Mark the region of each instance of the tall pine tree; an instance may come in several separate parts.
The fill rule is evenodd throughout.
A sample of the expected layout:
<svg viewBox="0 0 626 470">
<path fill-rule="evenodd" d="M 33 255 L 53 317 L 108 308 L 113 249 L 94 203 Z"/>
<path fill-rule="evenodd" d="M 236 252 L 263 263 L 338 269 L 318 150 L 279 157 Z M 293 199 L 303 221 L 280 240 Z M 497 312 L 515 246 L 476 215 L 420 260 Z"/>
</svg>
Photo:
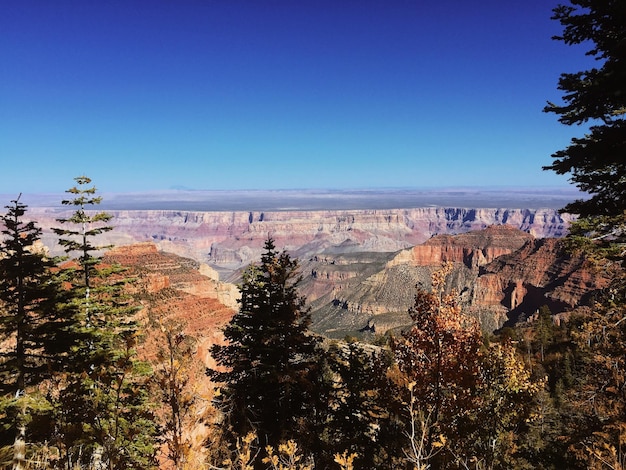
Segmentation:
<svg viewBox="0 0 626 470">
<path fill-rule="evenodd" d="M 2 233 L 6 236 L 0 247 L 0 297 L 3 313 L 0 325 L 3 336 L 13 336 L 15 347 L 5 357 L 3 368 L 2 392 L 9 392 L 14 395 L 23 395 L 27 386 L 38 380 L 46 366 L 44 357 L 43 342 L 36 334 L 46 315 L 44 308 L 45 302 L 51 295 L 49 290 L 50 268 L 54 265 L 51 259 L 45 255 L 43 246 L 36 246 L 40 239 L 41 231 L 34 223 L 23 221 L 27 206 L 20 202 L 19 198 L 10 202 L 14 205 L 6 206 L 8 212 L 0 218 L 5 227 Z"/>
<path fill-rule="evenodd" d="M 49 257 L 40 241 L 41 229 L 32 222 L 23 221 L 27 208 L 18 197 L 7 206 L 8 212 L 0 218 L 5 228 L 1 231 L 5 238 L 0 245 L 0 342 L 11 347 L 3 349 L 0 359 L 0 414 L 2 418 L 0 430 L 0 442 L 5 446 L 13 438 L 15 443 L 15 468 L 23 468 L 23 460 L 26 454 L 26 440 L 32 443 L 50 440 L 49 417 L 52 407 L 51 403 L 45 399 L 45 383 L 66 358 L 72 341 L 58 342 L 68 322 L 59 320 L 56 302 L 60 301 L 63 292 L 58 278 L 53 273 L 54 260 Z"/>
<path fill-rule="evenodd" d="M 558 174 L 570 174 L 570 179 L 577 187 L 592 196 L 569 204 L 562 210 L 582 216 L 584 224 L 574 226 L 574 234 L 591 234 L 593 238 L 617 238 L 625 242 L 626 192 L 626 119 L 626 4 L 621 1 L 593 0 L 571 0 L 569 5 L 560 5 L 554 9 L 554 19 L 560 22 L 563 27 L 563 34 L 553 37 L 569 45 L 583 45 L 590 48 L 586 54 L 596 59 L 598 66 L 584 71 L 562 74 L 557 87 L 564 92 L 562 104 L 549 103 L 544 110 L 558 115 L 560 122 L 566 125 L 579 125 L 591 122 L 589 133 L 582 137 L 573 138 L 570 146 L 555 153 L 553 163 L 543 169 L 554 171 Z"/>
<path fill-rule="evenodd" d="M 597 60 L 597 66 L 584 71 L 561 74 L 558 88 L 564 92 L 562 105 L 549 103 L 545 111 L 557 114 L 561 123 L 568 125 L 592 124 L 584 137 L 573 138 L 570 146 L 554 154 L 552 164 L 544 168 L 560 174 L 571 174 L 570 180 L 591 197 L 568 204 L 563 210 L 582 216 L 571 228 L 568 238 L 571 247 L 583 250 L 598 268 L 613 276 L 611 284 L 598 298 L 591 311 L 574 318 L 570 325 L 575 357 L 580 357 L 585 371 L 576 387 L 570 391 L 569 398 L 576 403 L 575 412 L 578 423 L 572 426 L 568 454 L 576 456 L 581 468 L 624 468 L 626 464 L 624 445 L 626 441 L 626 352 L 624 346 L 626 339 L 626 120 L 626 2 L 618 0 L 572 0 L 554 9 L 554 18 L 563 26 L 563 33 L 555 38 L 569 45 L 583 45 L 589 48 L 586 54 Z"/>
<path fill-rule="evenodd" d="M 128 282 L 121 267 L 104 265 L 98 253 L 109 247 L 96 245 L 97 236 L 113 229 L 108 223 L 112 218 L 111 214 L 88 209 L 102 202 L 88 176 L 76 177 L 77 185 L 68 190 L 74 197 L 61 203 L 77 208 L 70 217 L 57 220 L 64 226 L 53 230 L 60 236 L 60 243 L 68 253 L 79 253 L 67 268 L 74 297 L 74 308 L 81 313 L 82 323 L 76 331 L 84 340 L 82 347 L 76 350 L 73 370 L 69 371 L 66 386 L 62 392 L 58 426 L 67 463 L 77 461 L 79 457 L 91 465 L 103 465 L 110 469 L 152 468 L 155 464 L 154 437 L 156 433 L 155 419 L 148 403 L 148 386 L 149 366 L 137 359 L 135 349 L 138 333 L 134 318 L 136 310 L 129 297 L 124 294 L 124 286 Z"/>
<path fill-rule="evenodd" d="M 331 456 L 340 451 L 346 451 L 357 455 L 354 460 L 356 466 L 360 468 L 379 468 L 385 465 L 391 451 L 386 440 L 389 435 L 381 435 L 389 430 L 389 413 L 388 406 L 390 399 L 386 394 L 385 371 L 391 364 L 390 357 L 386 352 L 371 346 L 367 347 L 355 341 L 351 341 L 346 344 L 331 345 L 327 353 L 329 368 L 332 374 L 328 395 L 327 412 L 322 433 L 331 451 Z M 331 467 L 333 459 L 325 462 L 318 457 L 315 464 L 325 463 Z"/>
</svg>

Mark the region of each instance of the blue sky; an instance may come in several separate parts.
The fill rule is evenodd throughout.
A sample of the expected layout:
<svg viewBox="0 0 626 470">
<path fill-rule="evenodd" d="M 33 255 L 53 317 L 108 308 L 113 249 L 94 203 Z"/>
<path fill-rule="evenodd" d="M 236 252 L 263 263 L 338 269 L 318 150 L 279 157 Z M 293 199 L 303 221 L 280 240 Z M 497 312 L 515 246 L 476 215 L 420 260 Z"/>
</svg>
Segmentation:
<svg viewBox="0 0 626 470">
<path fill-rule="evenodd" d="M 559 101 L 558 74 L 583 69 L 590 64 L 583 51 L 550 39 L 561 27 L 549 18 L 554 4 L 546 0 L 417 1 L 233 0 L 73 0 L 0 0 L 0 193 L 59 192 L 73 185 L 72 177 L 87 173 L 104 192 L 143 191 L 177 188 L 205 189 L 404 188 L 471 186 L 567 186 L 567 178 L 540 169 L 551 161 L 550 155 L 585 130 L 565 127 L 541 111 L 547 100 Z"/>
</svg>

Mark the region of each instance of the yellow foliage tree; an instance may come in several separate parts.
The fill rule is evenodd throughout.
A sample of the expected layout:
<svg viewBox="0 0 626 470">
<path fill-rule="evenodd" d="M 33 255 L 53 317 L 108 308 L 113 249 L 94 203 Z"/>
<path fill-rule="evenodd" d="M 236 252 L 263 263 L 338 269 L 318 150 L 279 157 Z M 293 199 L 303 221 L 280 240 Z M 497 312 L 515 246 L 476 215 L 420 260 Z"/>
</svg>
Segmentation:
<svg viewBox="0 0 626 470">
<path fill-rule="evenodd" d="M 446 279 L 452 269 L 452 264 L 448 263 L 432 274 L 432 291 L 427 291 L 418 287 L 414 305 L 409 311 L 413 324 L 410 330 L 403 333 L 402 338 L 392 341 L 392 347 L 399 371 L 405 376 L 405 407 L 409 412 L 408 421 L 410 430 L 407 434 L 411 445 L 407 453 L 414 461 L 417 468 L 428 468 L 429 462 L 435 458 L 442 459 L 444 454 L 440 451 L 447 441 L 457 442 L 461 440 L 468 410 L 472 409 L 478 376 L 478 356 L 482 341 L 482 335 L 477 321 L 462 313 L 456 292 L 445 293 Z M 417 433 L 421 450 L 417 455 L 414 451 Z"/>
<path fill-rule="evenodd" d="M 520 463 L 520 457 L 516 455 L 519 449 L 519 440 L 524 438 L 525 427 L 533 417 L 533 398 L 545 388 L 545 380 L 536 381 L 532 379 L 530 372 L 510 342 L 493 345 L 481 354 L 479 365 L 479 379 L 476 392 L 477 400 L 476 408 L 471 412 L 475 425 L 471 441 L 473 450 L 467 453 L 476 462 L 480 462 L 484 469 L 501 468 L 513 468 Z"/>
</svg>

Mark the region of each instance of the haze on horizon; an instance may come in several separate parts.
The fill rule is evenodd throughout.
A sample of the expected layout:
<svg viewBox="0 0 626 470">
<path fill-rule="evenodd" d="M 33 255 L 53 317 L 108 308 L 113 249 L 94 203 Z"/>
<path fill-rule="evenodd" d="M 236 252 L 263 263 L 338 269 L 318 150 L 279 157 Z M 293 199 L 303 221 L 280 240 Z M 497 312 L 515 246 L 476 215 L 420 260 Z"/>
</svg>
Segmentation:
<svg viewBox="0 0 626 470">
<path fill-rule="evenodd" d="M 178 188 L 204 190 L 347 189 L 469 187 L 568 187 L 567 178 L 540 169 L 551 162 L 550 155 L 568 144 L 573 132 L 541 111 L 547 100 L 559 101 L 558 74 L 580 70 L 586 66 L 581 52 L 550 39 L 560 28 L 550 17 L 555 3 L 538 0 L 523 2 L 411 2 L 406 0 L 350 2 L 313 1 L 211 2 L 148 0 L 97 2 L 24 0 L 4 3 L 0 20 L 0 162 L 0 193 L 61 193 L 73 184 L 73 177 L 86 173 L 104 193 L 142 192 Z"/>
<path fill-rule="evenodd" d="M 449 188 L 342 190 L 226 190 L 201 191 L 177 190 L 122 193 L 104 193 L 100 208 L 106 210 L 151 210 L 212 212 L 217 211 L 242 211 L 247 212 L 300 211 L 365 210 L 386 210 L 424 208 L 429 207 L 452 208 L 551 209 L 560 209 L 570 202 L 581 197 L 581 193 L 573 187 L 557 188 L 468 188 Z M 69 210 L 60 202 L 68 196 L 62 193 L 27 193 L 21 195 L 21 201 L 32 208 L 38 207 L 59 210 Z M 12 200 L 16 196 L 0 193 L 0 200 Z"/>
</svg>

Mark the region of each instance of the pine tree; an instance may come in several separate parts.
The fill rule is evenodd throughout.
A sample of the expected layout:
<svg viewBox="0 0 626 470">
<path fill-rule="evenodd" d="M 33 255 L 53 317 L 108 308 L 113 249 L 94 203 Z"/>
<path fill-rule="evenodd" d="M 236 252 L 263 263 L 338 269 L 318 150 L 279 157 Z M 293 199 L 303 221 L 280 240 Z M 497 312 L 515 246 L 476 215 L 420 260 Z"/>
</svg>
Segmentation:
<svg viewBox="0 0 626 470">
<path fill-rule="evenodd" d="M 88 207 L 99 204 L 101 200 L 88 177 L 82 176 L 75 179 L 78 185 L 66 191 L 76 197 L 61 202 L 77 208 L 70 217 L 57 220 L 65 227 L 53 229 L 60 237 L 60 243 L 68 253 L 78 252 L 78 257 L 65 270 L 74 298 L 72 308 L 80 313 L 83 322 L 73 332 L 83 339 L 83 345 L 74 352 L 74 370 L 69 370 L 65 386 L 62 392 L 58 426 L 66 454 L 65 462 L 75 462 L 79 456 L 93 465 L 104 465 L 110 469 L 152 468 L 155 464 L 154 438 L 156 431 L 155 419 L 148 403 L 148 384 L 150 370 L 146 363 L 139 361 L 135 350 L 138 333 L 134 317 L 136 309 L 128 295 L 124 294 L 124 287 L 129 282 L 120 266 L 104 265 L 97 253 L 109 247 L 94 244 L 97 236 L 113 229 L 108 223 L 112 217 L 109 213 L 89 210 Z"/>
<path fill-rule="evenodd" d="M 553 37 L 569 45 L 583 45 L 591 47 L 586 54 L 596 59 L 598 66 L 588 70 L 572 73 L 563 73 L 560 78 L 558 88 L 564 92 L 562 105 L 550 103 L 543 110 L 559 115 L 559 121 L 566 125 L 579 125 L 591 122 L 589 133 L 582 137 L 573 138 L 570 146 L 553 154 L 553 163 L 543 169 L 554 171 L 558 174 L 570 174 L 570 180 L 581 190 L 589 194 L 589 198 L 578 200 L 567 205 L 562 211 L 580 215 L 580 219 L 572 225 L 568 239 L 571 247 L 592 252 L 602 257 L 623 258 L 626 247 L 626 160 L 626 43 L 626 7 L 622 1 L 590 0 L 570 0 L 571 5 L 560 5 L 554 9 L 553 19 L 559 21 L 563 27 L 563 34 Z"/>
<path fill-rule="evenodd" d="M 109 248 L 109 245 L 95 245 L 98 236 L 114 229 L 108 223 L 113 218 L 110 214 L 88 209 L 101 203 L 102 199 L 97 193 L 96 186 L 90 186 L 92 180 L 85 176 L 80 176 L 75 179 L 77 185 L 65 191 L 75 197 L 63 200 L 61 204 L 77 208 L 70 217 L 57 219 L 63 228 L 51 228 L 59 237 L 59 243 L 70 257 L 77 254 L 70 262 L 63 265 L 63 275 L 73 294 L 72 303 L 67 307 L 78 312 L 81 317 L 81 325 L 72 332 L 81 338 L 82 344 L 75 352 L 75 367 L 81 370 L 95 370 L 97 365 L 108 360 L 108 354 L 117 333 L 117 329 L 123 326 L 121 322 L 133 313 L 125 307 L 126 300 L 121 298 L 120 293 L 121 283 L 110 276 L 121 271 L 112 266 L 102 269 L 99 265 L 101 258 L 98 254 Z M 96 292 L 92 292 L 94 282 L 99 283 Z M 134 326 L 131 321 L 128 326 L 132 330 Z M 115 280 L 107 283 L 107 278 Z"/>
<path fill-rule="evenodd" d="M 297 288 L 301 278 L 297 271 L 298 263 L 285 252 L 277 253 L 273 240 L 268 238 L 260 265 L 249 267 L 244 274 L 241 289 L 240 309 L 223 332 L 229 344 L 222 346 L 216 344 L 211 351 L 220 369 L 207 371 L 214 381 L 222 385 L 220 406 L 225 416 L 225 421 L 233 436 L 244 436 L 250 431 L 255 431 L 263 445 L 271 445 L 277 448 L 280 442 L 294 436 L 305 436 L 306 423 L 311 414 L 312 375 L 316 369 L 315 358 L 318 340 L 307 331 L 311 321 L 309 309 L 305 305 L 306 299 L 298 295 Z"/>
<path fill-rule="evenodd" d="M 62 200 L 63 205 L 77 207 L 69 218 L 61 218 L 56 220 L 67 228 L 53 228 L 53 232 L 60 236 L 59 243 L 67 253 L 77 252 L 81 253 L 77 259 L 84 280 L 85 298 L 89 298 L 92 283 L 91 279 L 95 271 L 95 267 L 100 260 L 94 253 L 110 247 L 93 245 L 94 237 L 114 229 L 107 223 L 112 219 L 111 215 L 105 212 L 88 212 L 88 208 L 100 204 L 103 198 L 96 195 L 97 190 L 95 186 L 88 187 L 91 183 L 91 179 L 85 176 L 75 177 L 76 185 L 65 192 L 76 196 L 70 199 Z M 64 224 L 70 224 L 69 228 Z"/>
<path fill-rule="evenodd" d="M 569 326 L 575 347 L 574 352 L 585 372 L 570 395 L 579 406 L 575 409 L 578 418 L 576 437 L 571 436 L 570 454 L 575 455 L 583 467 L 594 468 L 603 464 L 613 468 L 623 468 L 626 464 L 626 453 L 623 446 L 626 441 L 626 389 L 625 385 L 626 370 L 624 344 L 626 336 L 626 162 L 626 42 L 626 3 L 622 1 L 594 0 L 570 0 L 569 5 L 560 5 L 554 9 L 554 17 L 563 27 L 563 34 L 554 38 L 568 45 L 584 45 L 590 48 L 586 54 L 596 59 L 598 66 L 585 71 L 561 74 L 558 88 L 564 92 L 563 105 L 549 103 L 544 111 L 556 113 L 564 125 L 578 125 L 591 122 L 589 133 L 581 138 L 573 138 L 569 147 L 554 154 L 553 164 L 544 168 L 560 174 L 571 174 L 571 181 L 592 197 L 568 204 L 563 210 L 582 216 L 572 225 L 568 239 L 570 248 L 583 251 L 595 266 L 611 276 L 611 284 L 598 298 L 591 311 L 576 318 Z"/>
<path fill-rule="evenodd" d="M 1 231 L 6 237 L 0 245 L 0 341 L 11 346 L 0 355 L 0 415 L 3 419 L 0 433 L 2 444 L 6 445 L 13 434 L 16 449 L 15 468 L 22 468 L 25 455 L 26 436 L 30 442 L 41 441 L 50 438 L 46 424 L 52 405 L 44 398 L 41 388 L 61 359 L 62 352 L 57 344 L 56 357 L 51 355 L 48 347 L 53 345 L 63 324 L 55 321 L 55 302 L 61 289 L 58 281 L 52 273 L 53 261 L 46 253 L 40 242 L 41 229 L 32 222 L 23 221 L 27 207 L 17 197 L 8 208 L 8 212 L 0 218 L 5 228 Z M 37 429 L 38 421 L 42 428 Z"/>
<path fill-rule="evenodd" d="M 554 323 L 550 309 L 547 305 L 544 305 L 539 308 L 536 321 L 536 325 L 534 325 L 535 337 L 535 342 L 538 343 L 540 354 L 540 359 L 543 364 L 545 358 L 545 352 L 547 348 L 553 340 L 554 336 Z"/>
<path fill-rule="evenodd" d="M 50 295 L 49 290 L 50 268 L 54 265 L 51 259 L 45 255 L 43 246 L 36 246 L 40 239 L 41 231 L 33 222 L 23 222 L 27 206 L 19 202 L 19 197 L 12 201 L 13 206 L 6 206 L 8 213 L 0 217 L 5 227 L 2 232 L 6 237 L 0 248 L 0 299 L 3 303 L 2 332 L 4 336 L 15 336 L 15 348 L 11 354 L 11 360 L 3 363 L 7 374 L 2 381 L 2 391 L 18 395 L 23 394 L 27 386 L 39 378 L 45 365 L 42 341 L 34 334 L 44 319 L 43 303 Z"/>
<path fill-rule="evenodd" d="M 553 163 L 545 168 L 560 174 L 570 173 L 572 182 L 582 190 L 593 196 L 589 199 L 577 201 L 566 206 L 565 211 L 587 217 L 623 217 L 626 206 L 626 158 L 626 122 L 624 118 L 626 114 L 626 7 L 622 1 L 591 0 L 570 0 L 571 5 L 560 5 L 554 9 L 554 19 L 560 22 L 564 29 L 562 35 L 553 37 L 569 45 L 588 45 L 592 47 L 586 54 L 597 59 L 598 66 L 585 71 L 561 74 L 558 88 L 564 92 L 562 106 L 550 102 L 544 111 L 558 114 L 560 122 L 566 125 L 578 125 L 591 121 L 590 133 L 582 138 L 574 138 L 568 148 L 555 153 Z"/>
<path fill-rule="evenodd" d="M 382 421 L 388 416 L 387 406 L 390 399 L 384 392 L 384 371 L 390 364 L 390 359 L 384 352 L 372 347 L 367 349 L 356 341 L 343 345 L 334 345 L 330 347 L 327 355 L 330 369 L 334 374 L 330 388 L 329 399 L 326 405 L 328 412 L 324 433 L 331 447 L 330 456 L 334 456 L 338 451 L 346 451 L 358 455 L 353 459 L 359 468 L 380 468 L 389 449 L 383 447 L 386 443 L 380 434 Z M 322 463 L 317 458 L 315 462 Z"/>
</svg>

